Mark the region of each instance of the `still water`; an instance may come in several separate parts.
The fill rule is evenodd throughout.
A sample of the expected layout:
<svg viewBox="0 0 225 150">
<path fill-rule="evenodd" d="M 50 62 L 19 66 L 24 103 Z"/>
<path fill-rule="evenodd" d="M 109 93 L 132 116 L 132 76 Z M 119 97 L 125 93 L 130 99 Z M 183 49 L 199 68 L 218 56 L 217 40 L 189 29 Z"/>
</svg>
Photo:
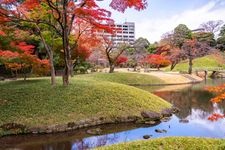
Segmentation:
<svg viewBox="0 0 225 150">
<path fill-rule="evenodd" d="M 100 146 L 103 146 L 117 143 L 143 139 L 143 135 L 150 135 L 152 139 L 157 137 L 176 136 L 191 136 L 202 137 L 225 138 L 225 118 L 215 122 L 212 122 L 207 119 L 209 115 L 216 112 L 219 113 L 224 113 L 225 103 L 221 103 L 217 105 L 213 105 L 209 100 L 213 97 L 213 94 L 208 92 L 204 90 L 204 87 L 210 85 L 217 85 L 225 83 L 225 80 L 218 79 L 216 80 L 209 80 L 203 83 L 182 87 L 182 85 L 176 87 L 172 86 L 164 87 L 157 87 L 153 93 L 159 96 L 168 101 L 181 110 L 178 114 L 172 116 L 169 121 L 160 123 L 156 125 L 152 126 L 143 126 L 131 124 L 122 124 L 116 125 L 98 126 L 103 130 L 102 135 L 97 136 L 93 136 L 86 134 L 86 129 L 65 133 L 54 134 L 46 135 L 28 135 L 12 136 L 0 138 L 0 149 L 7 149 L 28 150 L 67 150 L 88 149 Z M 150 87 L 138 87 L 152 92 Z M 166 131 L 162 133 L 154 132 L 157 129 Z"/>
</svg>

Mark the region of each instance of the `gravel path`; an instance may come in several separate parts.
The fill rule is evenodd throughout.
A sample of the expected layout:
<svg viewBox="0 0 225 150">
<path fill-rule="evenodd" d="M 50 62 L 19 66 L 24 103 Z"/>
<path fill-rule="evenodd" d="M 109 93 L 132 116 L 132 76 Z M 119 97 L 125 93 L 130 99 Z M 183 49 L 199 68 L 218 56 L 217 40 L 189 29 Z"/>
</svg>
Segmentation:
<svg viewBox="0 0 225 150">
<path fill-rule="evenodd" d="M 204 80 L 204 79 L 201 78 L 195 75 L 183 74 L 181 74 L 177 72 L 172 72 L 156 71 L 145 72 L 142 70 L 138 73 L 143 74 L 155 76 L 161 79 L 161 80 L 165 81 L 166 84 L 178 84 L 193 83 L 200 82 Z M 122 69 L 117 69 L 114 71 L 123 72 L 131 72 L 133 71 L 128 71 L 128 69 L 124 69 L 124 68 Z M 137 72 L 132 72 L 135 73 Z"/>
</svg>

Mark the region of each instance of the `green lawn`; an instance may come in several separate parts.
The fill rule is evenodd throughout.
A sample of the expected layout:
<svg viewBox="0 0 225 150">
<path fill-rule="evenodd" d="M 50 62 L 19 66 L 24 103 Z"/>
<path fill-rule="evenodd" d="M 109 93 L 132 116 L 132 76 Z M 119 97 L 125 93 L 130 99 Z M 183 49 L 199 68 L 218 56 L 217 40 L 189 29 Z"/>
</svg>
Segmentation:
<svg viewBox="0 0 225 150">
<path fill-rule="evenodd" d="M 30 79 L 27 81 L 8 81 L 0 82 L 0 126 L 3 124 L 12 122 L 22 124 L 30 127 L 34 127 L 46 125 L 63 124 L 73 121 L 78 121 L 84 119 L 95 117 L 106 117 L 111 118 L 135 115 L 140 116 L 140 112 L 144 110 L 150 110 L 158 112 L 165 108 L 171 107 L 171 105 L 160 98 L 143 90 L 126 85 L 111 82 L 96 80 L 82 76 L 71 78 L 71 84 L 67 87 L 63 87 L 61 84 L 61 78 L 57 80 L 57 84 L 54 88 L 50 86 L 50 82 L 48 78 Z M 1 128 L 0 133 L 1 135 Z"/>
<path fill-rule="evenodd" d="M 141 74 L 135 73 L 101 73 L 95 73 L 93 74 L 79 75 L 78 78 L 92 79 L 98 81 L 107 81 L 119 83 L 129 85 L 134 85 L 141 84 L 139 85 L 152 84 L 162 84 L 165 82 L 161 80 L 160 79 L 153 76 Z"/>
<path fill-rule="evenodd" d="M 193 69 L 214 69 L 221 68 L 225 69 L 225 64 L 219 60 L 218 61 L 218 57 L 216 57 L 213 55 L 209 55 L 204 57 L 194 59 L 193 64 Z M 188 71 L 188 61 L 186 61 L 188 60 L 184 61 L 176 65 L 176 67 L 172 70 L 175 71 Z M 170 67 L 168 67 L 164 70 L 169 71 L 170 69 Z M 220 57 L 219 59 L 221 59 Z"/>
<path fill-rule="evenodd" d="M 201 138 L 181 137 L 166 137 L 168 138 L 150 139 L 152 140 L 137 141 L 120 144 L 113 145 L 108 147 L 102 147 L 98 149 L 100 150 L 224 150 L 225 148 L 225 140 L 221 139 L 215 139 Z"/>
</svg>

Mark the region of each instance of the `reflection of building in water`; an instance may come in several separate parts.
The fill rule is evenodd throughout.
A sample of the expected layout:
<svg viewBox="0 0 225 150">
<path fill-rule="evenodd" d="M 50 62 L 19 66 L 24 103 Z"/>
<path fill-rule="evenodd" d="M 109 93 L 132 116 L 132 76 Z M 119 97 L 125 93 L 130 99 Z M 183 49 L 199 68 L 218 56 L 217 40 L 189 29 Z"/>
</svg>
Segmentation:
<svg viewBox="0 0 225 150">
<path fill-rule="evenodd" d="M 73 143 L 72 150 L 81 150 L 90 149 L 98 147 L 107 145 L 111 143 L 117 143 L 118 141 L 117 142 L 118 136 L 115 134 L 110 134 L 108 135 L 104 135 L 92 137 L 81 139 L 83 140 L 77 140 L 77 141 Z"/>
</svg>

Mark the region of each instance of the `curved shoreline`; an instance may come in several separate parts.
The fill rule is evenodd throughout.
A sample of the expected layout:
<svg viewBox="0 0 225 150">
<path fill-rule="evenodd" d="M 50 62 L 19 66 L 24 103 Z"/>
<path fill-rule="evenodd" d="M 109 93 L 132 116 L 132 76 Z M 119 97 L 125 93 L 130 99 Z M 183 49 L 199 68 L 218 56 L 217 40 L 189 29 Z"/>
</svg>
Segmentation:
<svg viewBox="0 0 225 150">
<path fill-rule="evenodd" d="M 191 84 L 195 84 L 203 82 L 201 81 L 195 81 L 197 82 L 193 82 L 179 83 L 172 83 L 158 84 L 127 84 L 130 86 L 167 86 L 180 85 Z"/>
<path fill-rule="evenodd" d="M 77 121 L 65 123 L 65 124 L 54 125 L 38 127 L 27 127 L 26 125 L 14 123 L 9 123 L 1 125 L 0 128 L 5 134 L 1 135 L 0 134 L 0 138 L 6 136 L 24 134 L 42 134 L 57 133 L 70 131 L 84 128 L 97 126 L 99 125 L 112 124 L 127 123 L 144 124 L 153 125 L 160 121 L 164 118 L 171 117 L 173 113 L 174 114 L 180 111 L 179 110 L 179 109 L 175 107 L 170 107 L 172 108 L 163 109 L 160 113 L 149 111 L 144 111 L 140 112 L 140 116 L 119 116 L 113 119 L 111 118 L 104 118 L 102 117 L 98 118 L 94 118 Z"/>
</svg>

